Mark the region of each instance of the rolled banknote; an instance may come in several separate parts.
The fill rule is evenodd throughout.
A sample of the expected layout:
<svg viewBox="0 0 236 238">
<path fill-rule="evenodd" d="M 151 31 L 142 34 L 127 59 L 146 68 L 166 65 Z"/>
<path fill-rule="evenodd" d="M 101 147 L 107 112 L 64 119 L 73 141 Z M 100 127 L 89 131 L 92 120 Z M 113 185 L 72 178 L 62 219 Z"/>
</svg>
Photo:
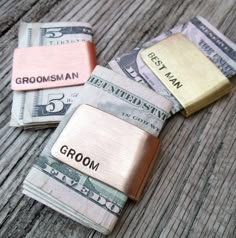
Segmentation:
<svg viewBox="0 0 236 238">
<path fill-rule="evenodd" d="M 67 87 L 63 89 L 53 89 L 37 90 L 25 92 L 13 92 L 13 100 L 10 126 L 17 127 L 32 127 L 36 125 L 42 127 L 52 125 L 59 122 L 75 98 L 79 96 L 81 86 L 74 86 L 72 87 Z M 87 41 L 92 42 L 92 29 L 90 24 L 81 22 L 54 22 L 52 23 L 21 23 L 20 25 L 18 37 L 18 47 L 21 48 L 34 46 L 55 45 L 80 42 L 81 41 Z"/>
<path fill-rule="evenodd" d="M 52 136 L 50 140 L 34 164 L 23 184 L 23 193 L 43 203 L 59 212 L 84 225 L 95 229 L 102 233 L 107 234 L 112 231 L 118 219 L 127 200 L 127 196 L 119 191 L 76 170 L 68 165 L 61 162 L 51 155 L 51 149 L 75 110 L 80 104 L 87 104 L 107 112 L 124 120 L 156 136 L 159 134 L 169 114 L 172 103 L 168 100 L 140 84 L 129 80 L 125 77 L 101 66 L 97 66 L 89 79 L 84 86 L 80 98 L 74 102 Z"/>
<path fill-rule="evenodd" d="M 172 101 L 173 107 L 170 113 L 174 114 L 182 110 L 182 106 L 171 93 L 146 65 L 141 58 L 140 55 L 141 50 L 147 48 L 168 37 L 169 36 L 179 32 L 183 34 L 206 56 L 211 60 L 226 77 L 230 78 L 236 74 L 236 45 L 228 39 L 214 27 L 207 22 L 204 18 L 197 16 L 186 23 L 175 27 L 169 31 L 161 34 L 152 40 L 147 42 L 140 48 L 136 48 L 130 52 L 122 55 L 110 61 L 109 65 L 111 69 L 128 77 L 133 80 L 140 82 Z M 150 82 L 154 82 L 151 85 Z"/>
</svg>

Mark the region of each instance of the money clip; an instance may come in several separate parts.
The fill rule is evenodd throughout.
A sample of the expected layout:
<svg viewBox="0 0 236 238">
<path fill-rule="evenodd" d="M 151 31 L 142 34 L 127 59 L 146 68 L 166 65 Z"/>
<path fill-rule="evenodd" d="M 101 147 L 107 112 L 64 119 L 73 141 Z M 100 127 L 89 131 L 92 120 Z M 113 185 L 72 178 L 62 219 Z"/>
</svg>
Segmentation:
<svg viewBox="0 0 236 238">
<path fill-rule="evenodd" d="M 90 106 L 83 104 L 76 109 L 51 149 L 51 154 L 57 159 L 81 172 L 117 189 L 125 194 L 130 198 L 135 200 L 139 199 L 157 155 L 159 148 L 159 139 L 135 126 L 128 123 L 110 114 Z"/>
<path fill-rule="evenodd" d="M 170 36 L 156 44 L 143 50 L 140 54 L 143 61 L 154 74 L 175 97 L 184 108 L 183 115 L 188 116 L 208 105 L 228 93 L 229 93 L 232 87 L 230 82 L 212 62 L 186 37 L 182 33 L 177 33 L 171 36 Z"/>
<path fill-rule="evenodd" d="M 79 42 L 75 43 L 62 45 L 42 46 L 23 48 L 15 49 L 13 59 L 13 68 L 11 84 L 12 89 L 20 91 L 23 90 L 30 90 L 61 87 L 84 84 L 94 68 L 96 64 L 96 56 L 94 44 L 90 42 Z"/>
</svg>

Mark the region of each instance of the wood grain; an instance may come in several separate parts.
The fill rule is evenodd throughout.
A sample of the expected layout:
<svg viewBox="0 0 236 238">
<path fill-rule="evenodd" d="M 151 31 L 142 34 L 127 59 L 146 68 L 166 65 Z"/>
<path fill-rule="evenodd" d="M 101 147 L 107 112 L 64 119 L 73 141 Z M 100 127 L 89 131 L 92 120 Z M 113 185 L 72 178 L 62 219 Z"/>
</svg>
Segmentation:
<svg viewBox="0 0 236 238">
<path fill-rule="evenodd" d="M 20 21 L 88 21 L 94 26 L 98 63 L 104 65 L 116 55 L 126 52 L 179 23 L 183 23 L 196 15 L 201 15 L 233 41 L 236 41 L 235 26 L 236 14 L 236 5 L 234 0 L 216 1 L 187 0 L 173 1 L 169 0 L 151 1 L 131 0 L 89 1 L 63 0 L 59 1 L 33 0 L 0 0 L 0 79 L 0 186 L 0 237 L 4 238 L 9 237 L 45 238 L 54 237 L 88 237 L 92 238 L 103 237 L 103 235 L 82 226 L 34 200 L 22 195 L 22 183 L 32 164 L 47 142 L 53 129 L 41 130 L 30 130 L 26 131 L 9 127 L 12 98 L 12 92 L 10 88 L 12 53 L 17 44 L 17 33 Z M 128 202 L 121 218 L 114 231 L 109 237 L 172 237 L 218 237 L 236 237 L 236 107 L 235 79 L 233 80 L 234 88 L 232 93 L 205 109 L 187 119 L 178 114 L 169 120 L 161 135 L 162 147 L 159 159 L 150 178 L 143 197 L 139 203 Z"/>
</svg>

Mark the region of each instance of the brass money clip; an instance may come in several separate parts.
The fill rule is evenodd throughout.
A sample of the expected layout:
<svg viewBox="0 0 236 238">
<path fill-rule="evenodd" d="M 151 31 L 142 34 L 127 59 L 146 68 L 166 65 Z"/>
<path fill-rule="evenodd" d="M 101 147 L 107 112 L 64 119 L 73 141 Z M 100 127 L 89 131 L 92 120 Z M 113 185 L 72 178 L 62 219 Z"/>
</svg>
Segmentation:
<svg viewBox="0 0 236 238">
<path fill-rule="evenodd" d="M 94 44 L 90 42 L 79 42 L 77 43 L 67 44 L 63 45 L 41 46 L 16 49 L 15 48 L 13 60 L 13 68 L 11 86 L 13 90 L 31 90 L 47 88 L 52 88 L 79 85 L 85 83 L 94 68 L 96 64 L 96 56 Z"/>
<path fill-rule="evenodd" d="M 184 115 L 188 116 L 208 105 L 228 93 L 232 87 L 229 81 L 213 63 L 186 37 L 182 33 L 177 33 L 163 40 L 156 44 L 145 49 L 141 53 L 141 57 L 143 61 L 172 94 L 184 108 Z"/>
<path fill-rule="evenodd" d="M 156 158 L 159 147 L 159 139 L 135 126 L 128 123 L 112 115 L 87 105 L 83 104 L 76 109 L 60 135 L 51 149 L 51 153 L 55 158 L 85 174 L 113 187 L 122 192 L 132 199 L 138 200 L 143 190 L 145 183 Z"/>
</svg>

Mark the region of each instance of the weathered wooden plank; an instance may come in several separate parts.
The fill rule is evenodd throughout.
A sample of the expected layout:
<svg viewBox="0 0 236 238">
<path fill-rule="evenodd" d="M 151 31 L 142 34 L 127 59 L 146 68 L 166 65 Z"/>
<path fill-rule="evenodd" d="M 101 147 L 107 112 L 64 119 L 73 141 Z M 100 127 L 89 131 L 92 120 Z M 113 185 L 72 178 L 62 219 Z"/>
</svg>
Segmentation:
<svg viewBox="0 0 236 238">
<path fill-rule="evenodd" d="M 11 0 L 6 2 L 0 1 L 1 10 L 5 11 L 0 21 L 2 35 L 0 39 L 0 75 L 1 79 L 0 90 L 0 189 L 0 237 L 103 237 L 102 235 L 80 225 L 37 202 L 22 195 L 21 190 L 22 182 L 34 160 L 39 154 L 46 143 L 53 129 L 37 131 L 32 130 L 24 131 L 7 127 L 10 115 L 12 96 L 10 85 L 12 53 L 17 44 L 17 32 L 19 20 L 38 21 L 89 21 L 94 26 L 98 63 L 104 65 L 113 57 L 129 50 L 177 24 L 187 21 L 194 15 L 201 15 L 207 19 L 216 26 L 232 40 L 236 41 L 235 28 L 235 13 L 236 7 L 233 0 L 221 1 L 157 1 L 94 1 L 44 1 L 19 1 Z M 236 123 L 236 111 L 235 106 L 236 98 L 234 85 L 234 92 L 207 108 L 185 120 L 180 114 L 171 118 L 161 135 L 162 147 L 158 162 L 155 166 L 142 200 L 137 203 L 129 202 L 115 230 L 109 237 L 235 237 L 236 231 L 235 225 L 236 197 L 235 179 L 236 164 L 235 160 L 236 150 L 236 137 L 235 133 Z"/>
</svg>

